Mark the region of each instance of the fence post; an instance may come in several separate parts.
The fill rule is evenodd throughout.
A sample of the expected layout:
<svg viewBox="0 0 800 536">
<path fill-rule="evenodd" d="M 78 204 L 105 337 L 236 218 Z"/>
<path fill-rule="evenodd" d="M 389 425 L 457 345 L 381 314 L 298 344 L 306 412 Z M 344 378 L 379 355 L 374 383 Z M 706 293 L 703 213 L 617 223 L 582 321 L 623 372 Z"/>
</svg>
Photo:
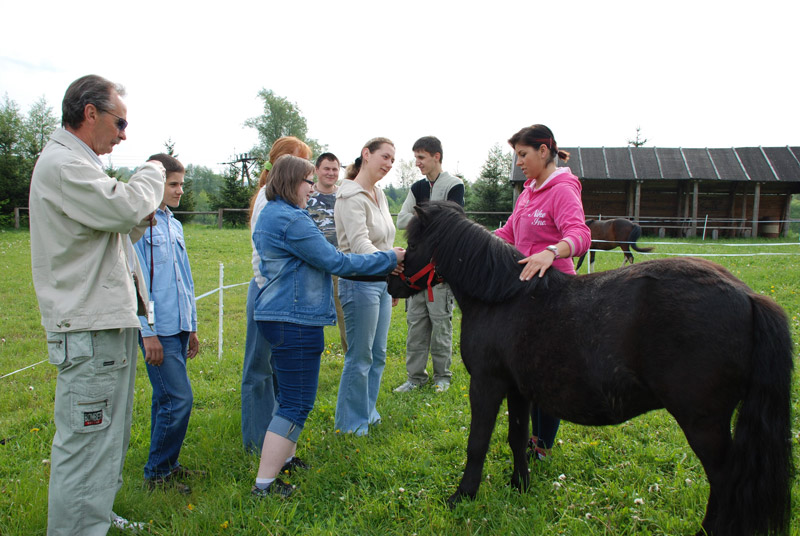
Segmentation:
<svg viewBox="0 0 800 536">
<path fill-rule="evenodd" d="M 19 207 L 15 207 L 14 209 L 14 213 L 15 229 L 19 229 L 20 227 L 20 214 Z"/>
<path fill-rule="evenodd" d="M 218 211 L 218 228 L 221 229 L 223 228 L 223 208 L 219 208 Z"/>
<path fill-rule="evenodd" d="M 224 305 L 223 301 L 224 289 L 224 264 L 220 262 L 219 267 L 219 309 L 218 316 L 219 314 L 218 323 L 218 362 L 221 362 L 223 347 L 223 315 Z"/>
</svg>

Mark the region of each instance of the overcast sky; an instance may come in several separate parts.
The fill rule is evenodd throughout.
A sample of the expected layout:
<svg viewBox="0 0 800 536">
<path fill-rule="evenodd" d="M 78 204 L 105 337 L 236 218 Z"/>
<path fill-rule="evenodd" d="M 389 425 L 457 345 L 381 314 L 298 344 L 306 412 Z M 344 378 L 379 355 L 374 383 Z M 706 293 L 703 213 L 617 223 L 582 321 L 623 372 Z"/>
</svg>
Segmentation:
<svg viewBox="0 0 800 536">
<path fill-rule="evenodd" d="M 420 135 L 437 135 L 444 144 L 444 168 L 475 180 L 490 148 L 526 125 L 542 122 L 552 128 L 561 147 L 626 146 L 639 125 L 650 147 L 720 147 L 800 145 L 800 121 L 797 24 L 800 19 L 800 2 L 634 1 L 405 1 L 183 2 L 6 1 L 3 7 L 3 27 L 0 33 L 0 98 L 5 92 L 25 111 L 43 95 L 59 118 L 64 90 L 75 79 L 91 72 L 123 84 L 127 88 L 128 138 L 109 155 L 114 165 L 134 167 L 172 138 L 182 162 L 221 170 L 234 153 L 247 152 L 257 141 L 256 130 L 243 127 L 244 120 L 264 112 L 256 93 L 265 87 L 297 104 L 308 123 L 309 135 L 329 147 L 345 164 L 353 161 L 368 138 L 385 135 L 395 141 L 398 159 L 414 159 L 410 148 Z"/>
</svg>

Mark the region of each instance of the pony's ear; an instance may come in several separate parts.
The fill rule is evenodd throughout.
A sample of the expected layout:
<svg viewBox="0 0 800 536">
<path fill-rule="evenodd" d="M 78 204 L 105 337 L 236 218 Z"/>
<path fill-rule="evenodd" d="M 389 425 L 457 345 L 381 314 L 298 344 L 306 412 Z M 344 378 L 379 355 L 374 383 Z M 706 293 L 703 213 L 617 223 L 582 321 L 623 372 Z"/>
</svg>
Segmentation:
<svg viewBox="0 0 800 536">
<path fill-rule="evenodd" d="M 414 209 L 417 217 L 423 225 L 427 225 L 429 217 L 427 210 L 427 203 L 424 202 L 415 206 Z"/>
</svg>

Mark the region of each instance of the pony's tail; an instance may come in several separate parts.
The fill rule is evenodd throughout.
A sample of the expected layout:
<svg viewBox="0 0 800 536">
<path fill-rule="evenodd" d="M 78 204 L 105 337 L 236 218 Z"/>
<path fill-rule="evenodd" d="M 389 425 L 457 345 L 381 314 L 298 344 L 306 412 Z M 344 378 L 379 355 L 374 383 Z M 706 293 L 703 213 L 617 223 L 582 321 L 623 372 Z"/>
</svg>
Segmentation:
<svg viewBox="0 0 800 536">
<path fill-rule="evenodd" d="M 641 237 L 642 230 L 640 226 L 636 224 L 634 224 L 628 239 L 631 249 L 638 252 L 649 252 L 653 250 L 653 247 L 647 247 L 641 248 L 636 244 L 637 240 Z"/>
<path fill-rule="evenodd" d="M 770 299 L 759 295 L 751 295 L 754 318 L 754 342 L 752 367 L 749 384 L 738 412 L 732 447 L 729 452 L 727 461 L 729 485 L 721 487 L 727 495 L 719 498 L 719 526 L 713 534 L 743 534 L 747 535 L 788 534 L 791 510 L 791 480 L 794 472 L 792 454 L 791 429 L 791 389 L 793 362 L 791 337 L 786 316 L 783 310 Z"/>
</svg>

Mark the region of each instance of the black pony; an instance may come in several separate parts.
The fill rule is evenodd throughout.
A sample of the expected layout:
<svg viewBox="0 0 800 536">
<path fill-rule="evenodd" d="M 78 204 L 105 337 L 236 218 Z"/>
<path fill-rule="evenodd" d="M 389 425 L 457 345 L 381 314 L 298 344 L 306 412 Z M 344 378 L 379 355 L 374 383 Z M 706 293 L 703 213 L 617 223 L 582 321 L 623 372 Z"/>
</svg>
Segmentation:
<svg viewBox="0 0 800 536">
<path fill-rule="evenodd" d="M 471 377 L 469 394 L 472 416 L 464 475 L 449 504 L 476 495 L 489 442 L 503 397 L 508 399 L 509 425 L 508 438 L 513 457 L 512 485 L 524 490 L 529 482 L 526 448 L 530 403 L 534 403 L 550 414 L 583 425 L 617 424 L 654 409 L 665 408 L 677 421 L 705 470 L 711 487 L 701 534 L 725 535 L 786 534 L 789 526 L 793 467 L 790 436 L 790 389 L 792 378 L 792 344 L 785 312 L 772 300 L 755 293 L 721 266 L 696 258 L 675 258 L 643 262 L 624 269 L 571 277 L 550 268 L 542 279 L 519 281 L 521 253 L 464 216 L 463 209 L 450 202 L 433 202 L 418 208 L 407 230 L 408 246 L 403 277 L 390 276 L 388 286 L 393 297 L 406 297 L 434 282 L 434 272 L 447 280 L 462 311 L 461 348 L 463 361 Z M 738 407 L 734 437 L 730 422 Z"/>
<path fill-rule="evenodd" d="M 593 268 L 595 256 L 595 250 L 609 251 L 617 247 L 621 248 L 624 254 L 623 267 L 628 263 L 634 264 L 634 258 L 629 249 L 639 252 L 652 252 L 652 247 L 640 248 L 636 242 L 641 236 L 642 230 L 640 226 L 626 219 L 617 218 L 605 220 L 587 220 L 586 223 L 591 232 L 591 239 L 590 264 Z M 585 254 L 578 258 L 576 271 L 580 268 L 585 258 Z"/>
</svg>

